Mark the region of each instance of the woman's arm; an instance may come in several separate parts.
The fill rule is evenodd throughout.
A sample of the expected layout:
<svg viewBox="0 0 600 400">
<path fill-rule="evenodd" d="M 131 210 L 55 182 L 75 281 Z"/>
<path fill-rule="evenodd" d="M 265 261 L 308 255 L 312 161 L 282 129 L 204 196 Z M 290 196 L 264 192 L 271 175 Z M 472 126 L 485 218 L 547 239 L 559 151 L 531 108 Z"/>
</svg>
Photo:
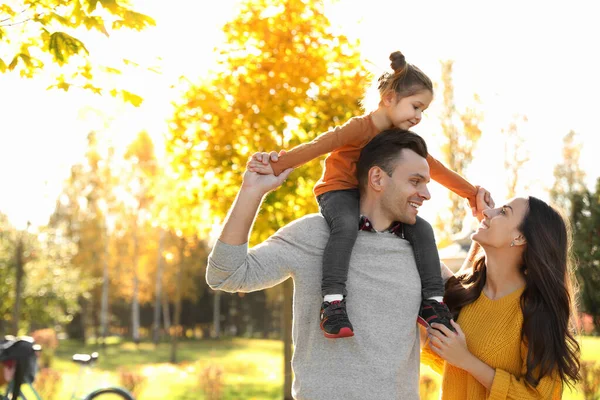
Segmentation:
<svg viewBox="0 0 600 400">
<path fill-rule="evenodd" d="M 459 325 L 452 321 L 453 325 L 457 332 L 452 332 L 444 326 L 439 324 L 432 324 L 433 329 L 428 330 L 431 339 L 430 347 L 434 352 L 447 362 L 466 371 L 485 387 L 490 394 L 487 400 L 497 400 L 560 399 L 562 390 L 560 378 L 557 374 L 543 377 L 535 388 L 526 382 L 524 378 L 527 368 L 523 354 L 527 354 L 522 345 L 521 354 L 522 364 L 520 376 L 516 376 L 504 370 L 497 368 L 493 368 L 475 356 L 468 350 L 464 334 Z"/>
</svg>

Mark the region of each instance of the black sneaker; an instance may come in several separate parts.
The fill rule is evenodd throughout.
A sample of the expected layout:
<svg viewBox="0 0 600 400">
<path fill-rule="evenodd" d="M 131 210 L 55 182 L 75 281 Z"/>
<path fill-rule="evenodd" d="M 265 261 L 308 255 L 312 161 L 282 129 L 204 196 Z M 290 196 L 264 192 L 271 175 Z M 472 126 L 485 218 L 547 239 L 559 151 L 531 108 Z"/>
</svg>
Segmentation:
<svg viewBox="0 0 600 400">
<path fill-rule="evenodd" d="M 354 336 L 353 327 L 349 320 L 346 309 L 346 300 L 344 299 L 340 301 L 323 302 L 321 307 L 320 316 L 321 321 L 320 326 L 324 332 L 324 336 L 328 338 L 341 338 Z"/>
<path fill-rule="evenodd" d="M 453 317 L 445 303 L 432 299 L 424 299 L 422 301 L 417 322 L 429 329 L 431 323 L 436 323 L 444 325 L 453 332 L 456 332 L 450 322 Z"/>
</svg>

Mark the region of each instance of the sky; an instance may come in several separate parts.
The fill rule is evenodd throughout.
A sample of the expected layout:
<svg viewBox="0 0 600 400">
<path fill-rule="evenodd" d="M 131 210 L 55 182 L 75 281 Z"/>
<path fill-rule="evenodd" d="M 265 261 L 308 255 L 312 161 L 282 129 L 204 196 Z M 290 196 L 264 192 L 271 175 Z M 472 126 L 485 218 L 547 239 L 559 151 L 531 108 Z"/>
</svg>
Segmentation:
<svg viewBox="0 0 600 400">
<path fill-rule="evenodd" d="M 526 115 L 529 121 L 518 126 L 531 159 L 522 169 L 520 191 L 546 199 L 553 180 L 553 168 L 560 160 L 563 135 L 574 129 L 583 145 L 581 164 L 591 188 L 600 174 L 600 164 L 595 159 L 600 131 L 597 115 L 600 89 L 600 57 L 597 49 L 600 27 L 594 17 L 597 13 L 591 1 L 475 1 L 467 0 L 415 2 L 397 2 L 370 0 L 367 8 L 362 0 L 340 0 L 327 7 L 327 13 L 337 32 L 359 40 L 366 67 L 377 75 L 389 67 L 388 54 L 401 49 L 409 62 L 418 66 L 435 81 L 440 81 L 440 60 L 454 60 L 455 96 L 459 110 L 473 105 L 474 93 L 480 98 L 479 110 L 484 113 L 483 135 L 477 146 L 473 163 L 465 173 L 467 179 L 490 190 L 498 204 L 506 195 L 503 143 L 500 132 L 508 126 L 516 115 Z M 177 80 L 182 75 L 194 82 L 214 65 L 213 48 L 223 42 L 221 27 L 234 16 L 239 0 L 175 0 L 169 1 L 147 0 L 139 3 L 138 9 L 156 18 L 157 26 L 140 33 L 118 32 L 109 41 L 92 34 L 83 38 L 92 56 L 104 62 L 126 58 L 159 67 L 160 73 L 150 72 L 127 77 L 126 84 L 143 95 L 145 100 L 140 109 L 125 105 L 113 99 L 78 91 L 45 91 L 49 81 L 43 76 L 29 81 L 10 74 L 0 75 L 0 209 L 18 227 L 24 227 L 27 220 L 38 226 L 46 223 L 71 166 L 84 156 L 86 134 L 94 129 L 121 149 L 141 130 L 146 130 L 160 143 L 171 110 L 170 103 L 178 97 Z M 437 158 L 441 141 L 439 117 L 442 96 L 438 93 L 422 123 L 413 129 L 426 139 L 433 155 Z M 432 222 L 438 208 L 445 204 L 446 190 L 434 182 L 431 186 L 432 200 L 420 210 L 421 214 Z"/>
</svg>

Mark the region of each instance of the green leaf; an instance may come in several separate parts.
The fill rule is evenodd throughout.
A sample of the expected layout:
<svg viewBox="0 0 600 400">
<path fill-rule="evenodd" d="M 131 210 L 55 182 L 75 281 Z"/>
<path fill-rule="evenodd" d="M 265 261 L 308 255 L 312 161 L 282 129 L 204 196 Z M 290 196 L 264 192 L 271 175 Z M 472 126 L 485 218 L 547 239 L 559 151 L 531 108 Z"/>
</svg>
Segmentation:
<svg viewBox="0 0 600 400">
<path fill-rule="evenodd" d="M 17 53 L 9 65 L 8 68 L 11 72 L 15 68 L 18 62 L 19 56 Z"/>
<path fill-rule="evenodd" d="M 113 29 L 119 29 L 123 27 L 133 29 L 140 31 L 148 26 L 155 26 L 156 24 L 154 19 L 146 15 L 129 10 L 124 10 L 120 15 L 122 19 L 114 21 L 112 25 Z"/>
<path fill-rule="evenodd" d="M 83 89 L 89 90 L 96 94 L 102 95 L 102 89 L 93 85 L 88 83 L 83 86 Z"/>
<path fill-rule="evenodd" d="M 79 40 L 63 32 L 55 32 L 50 35 L 50 40 L 48 44 L 48 49 L 53 56 L 54 60 L 60 65 L 64 65 L 72 55 L 78 54 L 82 50 L 89 54 L 83 43 Z"/>
<path fill-rule="evenodd" d="M 125 90 L 121 90 L 120 94 L 122 98 L 124 101 L 129 103 L 136 107 L 138 107 L 142 104 L 143 100 L 143 98 L 135 94 Z"/>
<path fill-rule="evenodd" d="M 88 6 L 88 13 L 92 13 L 96 8 L 97 6 L 98 0 L 87 0 Z"/>
<path fill-rule="evenodd" d="M 100 17 L 85 17 L 83 21 L 84 24 L 88 30 L 95 29 L 101 32 L 106 36 L 109 37 L 109 34 L 105 27 L 104 20 Z"/>
</svg>

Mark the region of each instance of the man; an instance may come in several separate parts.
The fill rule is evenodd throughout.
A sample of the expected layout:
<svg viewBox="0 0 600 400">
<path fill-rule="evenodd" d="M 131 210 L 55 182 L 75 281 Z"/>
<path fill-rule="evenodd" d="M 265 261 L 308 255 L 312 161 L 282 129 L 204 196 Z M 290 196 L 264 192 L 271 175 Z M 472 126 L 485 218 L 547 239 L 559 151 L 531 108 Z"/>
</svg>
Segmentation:
<svg viewBox="0 0 600 400">
<path fill-rule="evenodd" d="M 265 194 L 281 185 L 292 170 L 287 170 L 278 176 L 257 174 L 246 171 L 241 189 L 230 211 L 222 232 L 210 255 L 206 278 L 211 288 L 231 292 L 247 292 L 271 287 L 291 277 L 294 281 L 293 316 L 293 340 L 295 348 L 292 363 L 295 376 L 292 392 L 296 399 L 396 399 L 411 400 L 419 398 L 419 341 L 416 321 L 421 300 L 421 285 L 410 243 L 402 238 L 402 223 L 413 224 L 421 204 L 431 197 L 426 185 L 430 181 L 426 145 L 422 138 L 411 132 L 393 128 L 379 134 L 363 150 L 357 166 L 360 191 L 361 228 L 352 255 L 347 285 L 352 296 L 347 306 L 352 315 L 357 335 L 347 339 L 332 341 L 322 335 L 315 315 L 321 304 L 320 292 L 322 256 L 330 229 L 321 214 L 308 215 L 285 226 L 264 242 L 248 251 L 247 241 L 255 216 Z"/>
</svg>

